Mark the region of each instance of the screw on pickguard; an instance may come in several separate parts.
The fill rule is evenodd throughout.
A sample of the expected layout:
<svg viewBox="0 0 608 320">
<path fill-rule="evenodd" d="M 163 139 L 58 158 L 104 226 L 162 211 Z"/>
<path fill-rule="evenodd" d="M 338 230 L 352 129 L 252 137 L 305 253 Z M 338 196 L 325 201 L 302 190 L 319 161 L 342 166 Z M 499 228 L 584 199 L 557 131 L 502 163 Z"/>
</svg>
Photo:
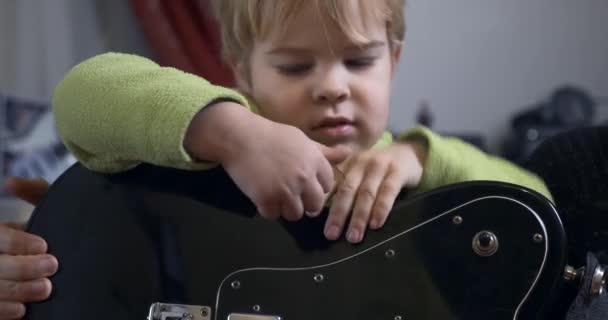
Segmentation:
<svg viewBox="0 0 608 320">
<path fill-rule="evenodd" d="M 533 235 L 533 238 L 532 238 L 535 243 L 542 243 L 544 239 L 544 238 L 541 234 L 537 233 Z"/>
</svg>

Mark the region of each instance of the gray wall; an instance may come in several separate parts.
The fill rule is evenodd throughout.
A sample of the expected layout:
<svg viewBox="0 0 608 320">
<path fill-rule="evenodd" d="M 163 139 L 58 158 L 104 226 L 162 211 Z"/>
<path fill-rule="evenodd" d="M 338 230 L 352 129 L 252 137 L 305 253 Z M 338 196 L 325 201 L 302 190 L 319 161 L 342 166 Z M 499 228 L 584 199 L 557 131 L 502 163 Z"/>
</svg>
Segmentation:
<svg viewBox="0 0 608 320">
<path fill-rule="evenodd" d="M 512 113 L 549 95 L 555 86 L 567 83 L 582 85 L 596 95 L 608 96 L 608 0 L 464 0 L 455 1 L 435 0 L 409 0 L 407 12 L 409 30 L 407 36 L 402 64 L 396 77 L 391 124 L 392 128 L 399 129 L 412 125 L 420 100 L 428 100 L 435 115 L 436 128 L 453 132 L 480 132 L 486 135 L 494 149 L 507 129 L 508 119 Z M 608 120 L 608 105 L 599 117 Z"/>
<path fill-rule="evenodd" d="M 16 5 L 16 1 L 0 1 L 0 91 L 13 91 L 15 87 L 15 70 L 14 66 L 15 56 L 14 57 L 15 51 L 13 47 L 15 43 L 15 29 L 16 21 L 14 13 Z"/>
<path fill-rule="evenodd" d="M 129 10 L 128 1 L 124 0 L 0 0 L 0 90 L 21 96 L 49 100 L 55 86 L 73 65 L 90 57 L 106 51 L 122 51 L 148 55 L 147 47 L 138 27 Z"/>
</svg>

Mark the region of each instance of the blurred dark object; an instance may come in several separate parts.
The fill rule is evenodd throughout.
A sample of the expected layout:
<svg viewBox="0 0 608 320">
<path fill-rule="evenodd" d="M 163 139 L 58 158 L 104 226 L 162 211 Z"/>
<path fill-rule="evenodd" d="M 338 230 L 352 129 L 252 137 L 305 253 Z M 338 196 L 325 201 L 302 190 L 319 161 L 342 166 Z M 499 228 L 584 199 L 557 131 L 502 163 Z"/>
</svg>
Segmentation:
<svg viewBox="0 0 608 320">
<path fill-rule="evenodd" d="M 61 141 L 55 129 L 53 117 L 49 103 L 0 94 L 0 197 L 5 195 L 4 186 L 4 179 L 8 176 L 17 176 L 27 178 L 35 178 L 40 177 L 50 182 L 54 180 L 75 161 L 74 157 L 70 154 Z"/>
<path fill-rule="evenodd" d="M 561 132 L 544 141 L 521 165 L 527 169 L 536 173 L 544 180 L 552 195 L 563 220 L 568 237 L 569 247 L 569 255 L 571 263 L 583 265 L 585 261 L 585 255 L 587 251 L 594 252 L 602 264 L 608 264 L 608 126 L 602 126 L 579 128 Z"/>
<path fill-rule="evenodd" d="M 591 96 L 583 89 L 572 87 L 557 88 L 548 101 L 534 106 L 531 110 L 527 110 L 515 116 L 512 121 L 512 127 L 518 127 L 540 124 L 557 127 L 568 127 L 586 125 L 590 125 L 595 113 L 595 102 Z"/>
<path fill-rule="evenodd" d="M 539 175 L 545 182 L 553 197 L 567 234 L 569 264 L 579 268 L 588 264 L 587 253 L 591 252 L 596 256 L 600 264 L 608 265 L 608 126 L 585 127 L 567 130 L 557 133 L 543 141 L 532 154 L 521 163 L 523 167 Z M 562 292 L 561 303 L 554 311 L 556 315 L 562 315 L 570 305 L 569 319 L 597 319 L 596 314 L 606 314 L 608 306 L 605 294 L 602 300 L 594 304 L 577 302 L 572 304 L 575 298 L 579 300 L 581 292 L 577 292 L 575 285 Z M 576 317 L 580 313 L 588 314 L 586 317 Z M 564 317 L 552 317 L 559 320 Z"/>
<path fill-rule="evenodd" d="M 424 100 L 419 103 L 418 113 L 417 111 L 416 119 L 417 123 L 421 125 L 426 127 L 431 128 L 433 123 L 433 114 L 431 110 L 429 102 L 425 100 Z"/>
<path fill-rule="evenodd" d="M 524 111 L 517 114 L 511 119 L 511 132 L 504 145 L 503 156 L 513 162 L 520 163 L 526 159 L 538 145 L 546 139 L 564 131 L 592 125 L 597 105 L 596 101 L 583 89 L 570 86 L 565 86 L 555 90 L 549 99 L 533 106 Z"/>
<path fill-rule="evenodd" d="M 48 104 L 42 103 L 37 101 L 15 98 L 17 97 L 2 95 L 0 92 L 0 141 L 3 141 L 3 147 L 7 140 L 16 140 L 24 137 L 32 130 L 43 114 L 49 110 Z"/>
</svg>

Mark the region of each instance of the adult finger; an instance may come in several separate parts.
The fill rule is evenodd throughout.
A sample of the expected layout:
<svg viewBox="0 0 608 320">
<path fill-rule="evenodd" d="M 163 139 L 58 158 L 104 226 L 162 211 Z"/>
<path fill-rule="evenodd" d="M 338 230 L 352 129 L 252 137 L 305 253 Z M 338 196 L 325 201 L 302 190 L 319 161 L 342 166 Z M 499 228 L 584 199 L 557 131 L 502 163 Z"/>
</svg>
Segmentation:
<svg viewBox="0 0 608 320">
<path fill-rule="evenodd" d="M 24 303 L 12 302 L 4 302 L 0 301 L 0 319 L 5 320 L 22 319 L 25 315 L 26 309 Z"/>
<path fill-rule="evenodd" d="M 41 254 L 47 252 L 47 243 L 40 237 L 10 226 L 5 224 L 0 224 L 0 253 L 5 253 L 13 255 L 26 255 Z"/>
<path fill-rule="evenodd" d="M 17 256 L 7 255 L 0 255 L 0 279 L 5 280 L 29 280 L 47 277 L 52 275 L 58 270 L 58 260 L 53 256 L 48 254 L 38 255 Z"/>
<path fill-rule="evenodd" d="M 33 179 L 28 179 L 17 177 L 9 177 L 6 182 L 6 187 L 8 192 L 13 195 L 34 205 L 37 205 L 48 191 L 49 187 L 48 182 L 41 178 Z"/>
<path fill-rule="evenodd" d="M 52 290 L 52 285 L 49 279 L 43 278 L 44 279 L 39 279 L 21 282 L 6 280 L 0 280 L 0 301 L 25 302 L 33 302 L 45 300 L 49 297 Z"/>
</svg>

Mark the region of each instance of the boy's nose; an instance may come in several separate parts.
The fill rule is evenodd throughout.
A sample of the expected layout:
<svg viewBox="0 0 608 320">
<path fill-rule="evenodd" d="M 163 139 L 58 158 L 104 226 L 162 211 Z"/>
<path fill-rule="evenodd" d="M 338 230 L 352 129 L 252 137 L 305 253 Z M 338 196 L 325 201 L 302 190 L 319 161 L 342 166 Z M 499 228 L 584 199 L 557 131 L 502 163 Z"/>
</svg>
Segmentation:
<svg viewBox="0 0 608 320">
<path fill-rule="evenodd" d="M 348 99 L 351 95 L 349 87 L 346 81 L 338 75 L 334 73 L 326 75 L 323 79 L 318 79 L 314 84 L 313 95 L 313 99 L 318 103 L 328 103 L 335 104 L 343 101 Z"/>
</svg>

